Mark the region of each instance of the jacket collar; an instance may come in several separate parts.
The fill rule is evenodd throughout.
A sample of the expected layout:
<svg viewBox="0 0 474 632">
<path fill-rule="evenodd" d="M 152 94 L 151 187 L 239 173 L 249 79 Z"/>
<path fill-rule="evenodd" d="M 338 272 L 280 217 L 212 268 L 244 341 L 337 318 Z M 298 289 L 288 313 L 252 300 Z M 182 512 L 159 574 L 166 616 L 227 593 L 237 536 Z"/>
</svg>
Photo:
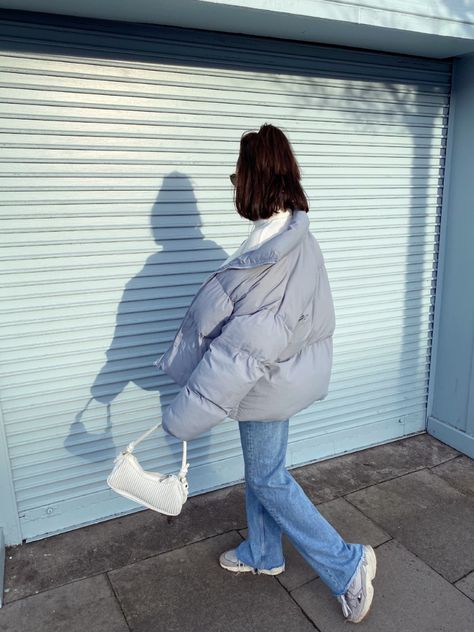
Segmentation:
<svg viewBox="0 0 474 632">
<path fill-rule="evenodd" d="M 256 248 L 244 253 L 218 268 L 217 270 L 221 271 L 229 267 L 234 268 L 248 268 L 269 263 L 275 263 L 283 257 L 301 242 L 308 230 L 309 226 L 309 218 L 306 211 L 299 209 L 295 209 L 292 213 L 292 217 L 288 225 L 284 231 L 277 234 L 264 242 Z"/>
<path fill-rule="evenodd" d="M 268 218 L 264 218 L 258 219 L 252 222 L 253 226 L 257 229 L 271 224 L 276 221 L 281 222 L 287 221 L 288 217 L 292 215 L 292 211 L 288 209 L 289 210 L 280 210 Z"/>
</svg>

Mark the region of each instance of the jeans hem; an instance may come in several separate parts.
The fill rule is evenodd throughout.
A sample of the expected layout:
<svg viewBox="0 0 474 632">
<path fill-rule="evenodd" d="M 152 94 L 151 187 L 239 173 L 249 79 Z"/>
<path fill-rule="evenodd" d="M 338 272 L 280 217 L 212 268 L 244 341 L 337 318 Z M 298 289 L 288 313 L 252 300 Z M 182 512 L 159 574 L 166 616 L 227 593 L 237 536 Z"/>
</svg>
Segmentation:
<svg viewBox="0 0 474 632">
<path fill-rule="evenodd" d="M 347 591 L 354 578 L 355 578 L 361 566 L 364 556 L 364 549 L 362 546 L 362 553 L 358 563 L 355 570 L 353 574 L 346 584 L 345 589 L 340 593 L 334 593 L 332 594 L 336 597 L 344 595 Z"/>
<path fill-rule="evenodd" d="M 241 554 L 237 550 L 238 546 L 236 549 L 236 554 L 238 559 L 245 564 L 252 567 L 255 571 L 270 570 L 271 570 L 286 564 L 285 560 L 282 561 L 281 564 L 276 564 L 268 568 L 264 567 L 259 567 L 253 564 L 253 559 L 252 562 L 246 561 Z"/>
</svg>

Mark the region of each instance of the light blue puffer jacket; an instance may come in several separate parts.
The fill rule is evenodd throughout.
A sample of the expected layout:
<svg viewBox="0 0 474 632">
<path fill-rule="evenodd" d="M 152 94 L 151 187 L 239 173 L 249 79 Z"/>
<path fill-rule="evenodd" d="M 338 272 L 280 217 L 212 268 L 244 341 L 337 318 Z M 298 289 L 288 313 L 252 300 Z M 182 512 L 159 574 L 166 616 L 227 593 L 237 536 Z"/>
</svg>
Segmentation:
<svg viewBox="0 0 474 632">
<path fill-rule="evenodd" d="M 190 440 L 226 419 L 263 421 L 284 420 L 327 396 L 332 366 L 335 313 L 326 267 L 318 241 L 309 229 L 309 219 L 306 211 L 295 209 L 287 227 L 254 249 L 243 253 L 219 268 L 205 279 L 189 306 L 171 345 L 154 364 L 182 387 L 174 399 L 163 411 L 162 426 L 165 432 L 182 440 Z"/>
</svg>

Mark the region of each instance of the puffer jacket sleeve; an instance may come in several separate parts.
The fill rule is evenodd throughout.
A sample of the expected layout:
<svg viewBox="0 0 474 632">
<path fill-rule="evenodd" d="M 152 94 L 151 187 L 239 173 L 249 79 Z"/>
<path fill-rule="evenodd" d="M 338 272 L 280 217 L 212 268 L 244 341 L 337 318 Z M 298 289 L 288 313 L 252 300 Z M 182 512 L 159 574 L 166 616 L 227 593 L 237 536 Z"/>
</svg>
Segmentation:
<svg viewBox="0 0 474 632">
<path fill-rule="evenodd" d="M 269 309 L 262 309 L 255 313 L 234 316 L 224 325 L 219 336 L 214 339 L 185 384 L 171 403 L 163 410 L 162 427 L 165 432 L 182 440 L 190 440 L 223 421 L 233 409 L 254 385 L 269 369 L 269 364 L 275 361 L 289 342 L 291 331 L 281 315 Z"/>
</svg>

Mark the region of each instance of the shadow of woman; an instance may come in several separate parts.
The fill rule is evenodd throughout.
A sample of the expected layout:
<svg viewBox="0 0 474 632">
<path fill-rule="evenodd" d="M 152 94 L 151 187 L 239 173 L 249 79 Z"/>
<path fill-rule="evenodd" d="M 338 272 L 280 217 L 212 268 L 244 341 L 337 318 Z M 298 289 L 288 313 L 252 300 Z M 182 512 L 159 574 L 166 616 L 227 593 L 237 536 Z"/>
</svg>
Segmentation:
<svg viewBox="0 0 474 632">
<path fill-rule="evenodd" d="M 117 308 L 115 328 L 112 340 L 105 354 L 106 360 L 91 386 L 91 397 L 83 408 L 76 415 L 64 444 L 65 448 L 78 456 L 95 462 L 113 459 L 117 451 L 113 441 L 111 404 L 130 382 L 146 391 L 160 391 L 160 400 L 163 405 L 162 379 L 153 363 L 171 343 L 187 308 L 204 278 L 215 270 L 227 257 L 227 253 L 212 240 L 206 239 L 201 230 L 202 223 L 190 178 L 177 170 L 166 175 L 150 215 L 150 226 L 155 244 L 162 246 L 161 250 L 149 256 L 138 273 L 127 282 Z M 98 433 L 88 432 L 82 418 L 93 400 L 107 406 L 105 429 Z M 174 384 L 165 395 L 174 397 L 177 391 Z M 84 449 L 84 444 L 90 445 L 94 450 Z M 158 421 L 150 420 L 150 426 Z M 78 443 L 78 436 L 84 439 Z"/>
</svg>

